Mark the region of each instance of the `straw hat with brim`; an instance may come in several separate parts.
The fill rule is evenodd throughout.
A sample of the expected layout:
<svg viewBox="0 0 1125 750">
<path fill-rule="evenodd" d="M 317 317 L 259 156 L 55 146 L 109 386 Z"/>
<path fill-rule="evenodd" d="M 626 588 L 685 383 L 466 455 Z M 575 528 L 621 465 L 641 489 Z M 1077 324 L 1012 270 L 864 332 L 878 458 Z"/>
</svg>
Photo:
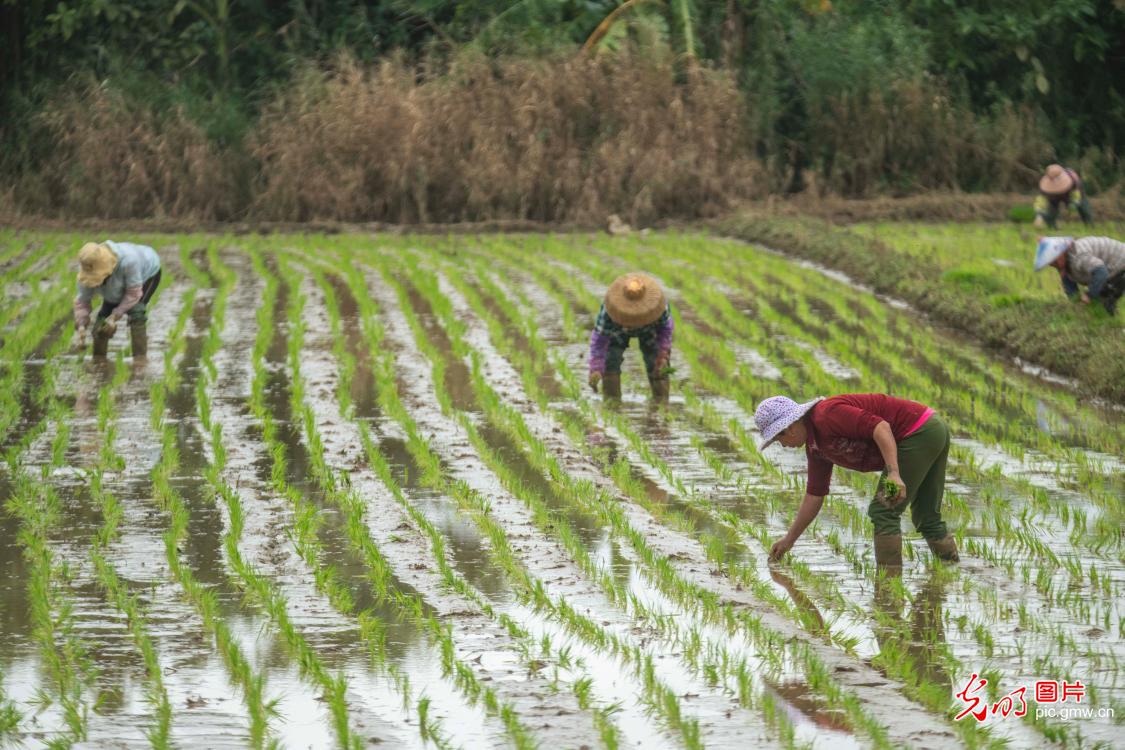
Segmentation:
<svg viewBox="0 0 1125 750">
<path fill-rule="evenodd" d="M 78 256 L 80 268 L 77 277 L 78 283 L 85 287 L 94 288 L 99 286 L 112 274 L 118 262 L 117 256 L 106 243 L 86 243 L 80 250 Z"/>
<path fill-rule="evenodd" d="M 1039 271 L 1053 263 L 1060 256 L 1067 250 L 1073 241 L 1073 237 L 1042 237 L 1038 243 L 1034 269 Z"/>
<path fill-rule="evenodd" d="M 627 329 L 636 328 L 653 323 L 660 318 L 667 306 L 661 286 L 654 278 L 643 273 L 630 273 L 620 276 L 611 283 L 604 300 L 607 314 L 613 321 Z"/>
<path fill-rule="evenodd" d="M 778 438 L 779 434 L 800 419 L 820 401 L 824 398 L 819 397 L 811 401 L 799 404 L 786 396 L 775 396 L 763 400 L 756 409 L 754 419 L 759 431 L 764 439 L 758 450 L 763 450 Z"/>
<path fill-rule="evenodd" d="M 1058 164 L 1052 164 L 1047 167 L 1045 174 L 1039 181 L 1039 189 L 1045 194 L 1055 196 L 1059 196 L 1064 195 L 1071 191 L 1074 186 L 1074 180 L 1071 176 L 1068 171 Z"/>
</svg>

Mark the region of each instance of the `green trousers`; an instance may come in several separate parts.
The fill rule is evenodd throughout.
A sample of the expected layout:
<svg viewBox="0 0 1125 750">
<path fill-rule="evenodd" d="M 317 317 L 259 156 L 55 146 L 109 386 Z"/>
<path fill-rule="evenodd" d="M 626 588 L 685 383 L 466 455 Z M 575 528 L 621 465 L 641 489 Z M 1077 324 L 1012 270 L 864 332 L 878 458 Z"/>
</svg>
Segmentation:
<svg viewBox="0 0 1125 750">
<path fill-rule="evenodd" d="M 942 539 L 949 533 L 939 511 L 944 492 L 946 468 L 950 442 L 949 428 L 934 413 L 920 429 L 897 444 L 900 474 L 906 486 L 907 497 L 894 508 L 887 508 L 877 500 L 873 500 L 868 510 L 876 535 L 901 535 L 900 517 L 909 505 L 911 512 L 911 519 L 916 529 L 927 539 Z"/>
</svg>

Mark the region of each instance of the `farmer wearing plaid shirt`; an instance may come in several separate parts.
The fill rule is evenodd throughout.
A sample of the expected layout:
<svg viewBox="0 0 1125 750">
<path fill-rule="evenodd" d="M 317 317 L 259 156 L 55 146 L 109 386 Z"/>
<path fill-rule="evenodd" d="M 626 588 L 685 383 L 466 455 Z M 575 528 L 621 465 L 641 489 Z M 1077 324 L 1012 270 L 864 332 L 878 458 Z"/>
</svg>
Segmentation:
<svg viewBox="0 0 1125 750">
<path fill-rule="evenodd" d="M 600 382 L 604 384 L 604 397 L 612 399 L 621 399 L 621 364 L 630 339 L 637 338 L 652 391 L 654 401 L 667 402 L 670 390 L 668 373 L 674 323 L 660 285 L 654 278 L 642 273 L 630 273 L 618 277 L 610 286 L 599 311 L 591 337 L 589 360 L 589 384 L 596 393 Z"/>
</svg>

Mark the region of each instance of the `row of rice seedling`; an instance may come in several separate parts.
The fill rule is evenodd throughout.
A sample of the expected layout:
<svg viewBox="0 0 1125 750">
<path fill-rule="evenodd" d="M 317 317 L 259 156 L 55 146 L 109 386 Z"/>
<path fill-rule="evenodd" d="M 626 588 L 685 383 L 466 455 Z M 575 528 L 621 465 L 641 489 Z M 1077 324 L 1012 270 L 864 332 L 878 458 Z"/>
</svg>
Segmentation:
<svg viewBox="0 0 1125 750">
<path fill-rule="evenodd" d="M 171 575 L 195 610 L 223 661 L 232 682 L 240 687 L 247 712 L 250 743 L 255 748 L 267 747 L 271 741 L 268 724 L 272 710 L 264 695 L 264 677 L 255 669 L 223 614 L 215 588 L 201 582 L 181 552 L 187 541 L 190 516 L 188 508 L 172 481 L 179 462 L 178 425 L 164 413 L 169 397 L 185 386 L 179 360 L 187 347 L 186 328 L 193 314 L 198 287 L 190 287 L 183 297 L 181 310 L 167 338 L 169 344 L 164 353 L 163 376 L 150 388 L 151 427 L 156 433 L 161 445 L 160 458 L 152 471 L 153 497 L 161 510 L 168 514 L 168 527 L 164 534 L 165 555 Z M 184 244 L 180 258 L 185 268 L 191 268 L 193 264 Z M 212 283 L 206 274 L 189 272 L 197 280 Z M 211 328 L 219 328 L 223 320 L 212 317 Z M 220 285 L 217 295 L 225 295 L 228 290 Z"/>
<path fill-rule="evenodd" d="M 302 317 L 306 299 L 300 288 L 301 277 L 284 258 L 278 258 L 279 270 L 287 289 L 289 402 L 294 421 L 299 423 L 308 455 L 312 477 L 325 497 L 341 514 L 348 543 L 365 566 L 367 582 L 380 600 L 389 603 L 397 609 L 399 617 L 414 623 L 433 640 L 441 656 L 443 671 L 472 705 L 478 705 L 500 719 L 510 740 L 518 747 L 530 747 L 533 742 L 530 732 L 515 711 L 499 697 L 496 689 L 482 681 L 475 675 L 470 665 L 457 655 L 449 627 L 434 616 L 420 596 L 402 589 L 395 578 L 391 567 L 367 529 L 364 519 L 364 502 L 325 460 L 323 443 L 316 425 L 316 418 L 306 399 L 306 387 L 300 366 L 305 324 Z M 293 501 L 311 507 L 304 491 L 293 483 L 298 478 L 285 476 L 284 453 L 275 443 L 272 449 L 276 489 L 290 496 Z M 438 721 L 428 713 L 429 698 L 421 697 L 416 705 L 424 738 L 443 747 L 451 743 Z M 392 673 L 408 697 L 407 676 L 393 669 Z M 276 437 L 264 421 L 263 430 L 268 442 Z M 378 622 L 373 618 L 363 618 L 373 624 Z"/>
<path fill-rule="evenodd" d="M 34 412 L 41 412 L 46 397 L 33 380 L 26 377 L 27 360 L 32 357 L 46 361 L 49 354 L 57 354 L 67 342 L 63 334 L 61 322 L 66 319 L 70 288 L 68 284 L 54 283 L 44 293 L 31 295 L 32 302 L 17 324 L 4 334 L 3 346 L 0 350 L 4 366 L 0 381 L 0 444 L 11 445 L 13 432 L 23 419 L 30 423 L 35 421 Z M 48 272 L 48 278 L 58 278 L 69 259 L 64 252 L 51 254 L 51 266 Z"/>
<path fill-rule="evenodd" d="M 90 688 L 94 677 L 94 669 L 85 646 L 75 635 L 67 587 L 67 571 L 52 552 L 49 539 L 59 518 L 61 501 L 58 494 L 48 481 L 52 472 L 64 465 L 65 447 L 69 438 L 68 412 L 55 398 L 48 397 L 48 415 L 39 428 L 28 433 L 22 443 L 9 449 L 7 458 L 11 495 L 6 499 L 5 510 L 20 520 L 20 530 L 18 539 L 27 563 L 27 602 L 34 641 L 38 644 L 40 657 L 49 683 L 40 687 L 36 699 L 37 711 L 41 712 L 56 704 L 61 715 L 62 725 L 52 741 L 63 748 L 85 740 L 93 699 Z M 48 440 L 50 458 L 34 476 L 21 464 L 22 452 L 32 443 L 31 436 Z"/>
<path fill-rule="evenodd" d="M 40 243 L 32 241 L 25 243 L 12 243 L 0 263 L 3 273 L 0 281 L 3 285 L 4 296 L 6 304 L 0 312 L 0 331 L 6 331 L 17 324 L 25 314 L 38 300 L 40 288 L 44 282 L 50 283 L 54 280 L 49 276 L 45 277 L 43 263 L 58 262 L 60 256 L 66 256 L 57 250 L 48 250 L 44 247 L 37 247 Z"/>
<path fill-rule="evenodd" d="M 107 599 L 123 616 L 135 646 L 142 656 L 146 676 L 145 694 L 152 711 L 153 721 L 147 732 L 150 745 L 158 749 L 171 747 L 172 709 L 163 679 L 163 671 L 143 606 L 113 565 L 111 545 L 120 539 L 119 528 L 124 512 L 121 502 L 104 486 L 105 473 L 122 468 L 123 461 L 113 448 L 117 432 L 114 422 L 118 412 L 114 393 L 129 379 L 130 371 L 119 352 L 112 379 L 101 388 L 97 411 L 98 430 L 104 436 L 97 461 L 87 476 L 91 498 L 100 510 L 104 522 L 92 541 L 90 556 L 97 580 Z"/>
<path fill-rule="evenodd" d="M 383 613 L 365 609 L 331 563 L 316 532 L 323 522 L 322 513 L 293 490 L 279 491 L 275 479 L 289 472 L 285 444 L 274 454 L 279 429 L 288 419 L 288 393 L 282 410 L 272 396 L 264 404 L 267 380 L 286 376 L 287 347 L 276 348 L 274 340 L 284 340 L 287 321 L 273 312 L 286 307 L 279 282 L 271 272 L 262 278 L 249 261 L 261 258 L 254 247 L 249 256 L 241 254 L 231 259 L 239 264 L 237 303 L 227 332 L 214 349 L 230 347 L 199 402 L 206 405 L 209 462 L 205 476 L 224 512 L 226 560 L 251 598 L 271 607 L 285 606 L 282 638 L 304 640 L 296 662 L 304 682 L 315 691 L 301 696 L 291 687 L 275 699 L 283 707 L 294 705 L 300 713 L 302 701 L 319 715 L 318 701 L 329 704 L 329 722 L 337 726 L 345 705 L 353 723 L 349 730 L 353 742 L 390 742 L 396 717 L 417 707 L 419 741 L 398 734 L 393 741 L 418 746 L 427 741 L 443 744 L 440 728 L 426 712 L 428 697 L 414 701 L 410 675 L 390 660 L 387 640 L 395 624 L 382 619 Z M 247 411 L 256 423 L 260 413 L 269 414 L 271 443 L 260 439 L 262 429 L 248 430 L 244 418 Z M 255 308 L 259 325 L 250 351 L 232 345 L 245 341 Z M 309 741 L 300 728 L 287 727 L 281 741 Z M 277 553 L 285 541 L 293 542 L 292 558 Z M 327 674 L 334 681 L 333 694 L 325 691 L 322 678 Z M 275 507 L 279 501 L 286 507 L 301 506 L 292 515 Z M 304 663 L 310 653 L 318 660 L 310 669 Z M 284 461 L 279 474 L 272 455 Z M 245 471 L 252 468 L 258 479 L 248 478 Z M 245 429 L 250 440 L 236 438 Z M 214 389 L 222 397 L 217 400 L 208 392 Z M 259 302 L 259 292 L 270 299 Z M 328 736 L 314 742 L 332 742 Z"/>
<path fill-rule="evenodd" d="M 77 637 L 68 584 L 70 572 L 53 551 L 50 540 L 62 513 L 62 499 L 48 480 L 66 463 L 66 446 L 70 438 L 69 409 L 56 391 L 56 379 L 62 366 L 59 354 L 66 343 L 57 326 L 58 313 L 47 308 L 44 299 L 60 296 L 60 289 L 70 286 L 57 283 L 35 303 L 4 342 L 5 378 L 3 389 L 6 399 L 22 391 L 21 400 L 9 402 L 10 409 L 5 409 L 6 429 L 11 429 L 21 417 L 21 429 L 4 437 L 8 492 L 3 509 L 20 522 L 17 541 L 27 564 L 25 585 L 31 637 L 36 644 L 47 682 L 39 686 L 30 704 L 36 713 L 56 717 L 57 722 L 45 718 L 42 725 L 50 727 L 51 743 L 66 748 L 86 738 L 91 710 L 96 701 L 92 689 L 96 671 L 85 644 Z M 28 728 L 17 704 L 5 701 L 3 711 L 6 732 L 19 744 Z M 39 379 L 26 379 L 24 359 L 34 352 L 44 357 Z M 47 457 L 36 467 L 29 454 L 34 446 L 43 446 Z"/>
<path fill-rule="evenodd" d="M 538 449 L 529 450 L 528 453 L 538 459 L 537 467 L 562 485 L 567 483 L 566 473 L 556 463 L 552 462 L 541 444 L 523 427 L 519 426 L 520 418 L 510 409 L 505 409 L 492 395 L 493 403 L 496 413 L 491 417 L 506 428 L 512 430 L 520 444 L 534 446 L 539 445 Z M 487 388 L 477 371 L 474 375 L 474 384 L 481 390 Z M 530 383 L 539 381 L 525 378 L 525 386 L 530 394 L 536 393 Z M 571 551 L 577 557 L 582 555 L 581 548 Z M 446 320 L 447 328 L 456 328 L 452 321 Z M 478 312 L 484 315 L 488 315 L 487 310 L 478 308 Z M 580 495 L 582 491 L 576 492 L 572 489 L 575 495 Z M 736 659 L 730 659 L 731 662 L 737 663 Z M 512 351 L 506 351 L 510 356 Z M 596 503 L 602 506 L 604 503 Z M 559 521 L 555 520 L 556 526 Z"/>
<path fill-rule="evenodd" d="M 267 615 L 308 683 L 321 691 L 330 713 L 337 741 L 341 747 L 352 748 L 364 746 L 364 739 L 354 723 L 348 697 L 348 679 L 343 673 L 333 674 L 308 639 L 294 623 L 288 598 L 277 584 L 258 572 L 242 555 L 238 543 L 242 533 L 244 518 L 240 497 L 224 476 L 225 458 L 221 425 L 210 418 L 210 398 L 205 391 L 201 419 L 208 434 L 211 458 L 206 477 L 217 501 L 222 501 L 229 526 L 223 543 L 227 561 L 238 577 L 239 584 Z M 264 355 L 274 336 L 273 314 L 277 283 L 264 267 L 259 256 L 254 254 L 255 270 L 267 278 L 262 303 L 258 310 L 258 332 L 253 356 L 254 380 L 250 407 L 259 419 L 266 417 L 262 429 L 265 442 L 274 456 L 283 455 L 284 447 L 274 444 L 270 416 L 264 405 L 263 392 L 266 376 Z M 310 512 L 297 512 L 295 516 L 294 537 L 299 551 L 306 560 L 314 559 L 315 547 L 307 546 L 315 521 Z M 328 571 L 325 576 L 318 575 L 318 580 L 335 604 L 347 595 Z M 369 642 L 380 634 L 378 623 L 370 622 L 362 630 Z M 372 654 L 382 653 L 378 648 L 372 648 Z M 275 477 L 279 473 L 275 463 Z"/>
</svg>

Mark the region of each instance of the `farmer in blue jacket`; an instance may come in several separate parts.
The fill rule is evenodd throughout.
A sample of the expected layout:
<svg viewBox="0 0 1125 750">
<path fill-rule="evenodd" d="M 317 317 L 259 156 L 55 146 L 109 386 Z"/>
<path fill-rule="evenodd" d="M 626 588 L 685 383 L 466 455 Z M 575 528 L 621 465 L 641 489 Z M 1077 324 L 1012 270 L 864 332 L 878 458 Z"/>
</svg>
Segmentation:
<svg viewBox="0 0 1125 750">
<path fill-rule="evenodd" d="M 86 243 L 79 251 L 78 291 L 73 305 L 76 329 L 76 348 L 84 348 L 92 310 L 92 301 L 95 295 L 101 295 L 102 304 L 96 316 L 92 331 L 94 356 L 106 356 L 109 339 L 115 334 L 118 324 L 123 317 L 128 316 L 133 357 L 147 356 L 147 306 L 159 284 L 161 273 L 160 258 L 152 247 L 137 244 L 106 241 L 101 243 Z"/>
</svg>

